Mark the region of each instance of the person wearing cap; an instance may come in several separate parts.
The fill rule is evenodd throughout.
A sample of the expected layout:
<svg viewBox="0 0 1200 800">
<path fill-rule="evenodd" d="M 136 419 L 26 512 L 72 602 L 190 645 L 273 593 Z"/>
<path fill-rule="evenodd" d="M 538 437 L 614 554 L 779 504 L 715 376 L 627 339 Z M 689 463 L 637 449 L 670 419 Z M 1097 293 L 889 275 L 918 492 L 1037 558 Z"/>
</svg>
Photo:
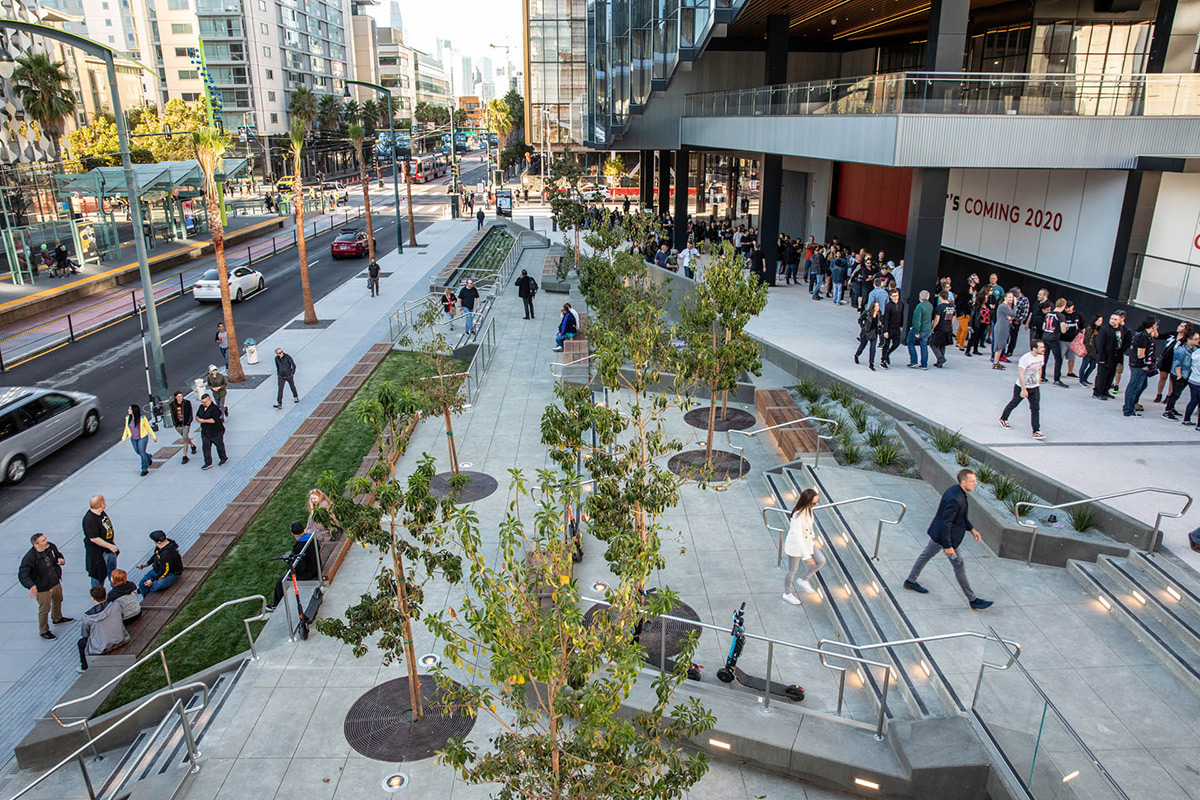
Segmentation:
<svg viewBox="0 0 1200 800">
<path fill-rule="evenodd" d="M 195 420 L 200 424 L 202 453 L 204 461 L 201 469 L 206 470 L 212 467 L 212 450 L 215 445 L 219 461 L 217 465 L 224 465 L 228 460 L 223 439 L 225 430 L 223 416 L 219 407 L 208 393 L 201 396 L 201 404 L 195 415 Z"/>
<path fill-rule="evenodd" d="M 183 567 L 177 543 L 169 538 L 163 530 L 155 530 L 148 535 L 155 544 L 155 549 L 149 561 L 138 565 L 139 570 L 150 566 L 149 571 L 143 574 L 139 587 L 139 591 L 143 599 L 151 592 L 161 592 L 173 585 L 180 577 Z"/>
<path fill-rule="evenodd" d="M 226 376 L 222 374 L 214 364 L 210 364 L 208 368 L 209 371 L 206 380 L 213 400 L 224 416 L 228 416 L 225 402 L 228 383 Z"/>
</svg>

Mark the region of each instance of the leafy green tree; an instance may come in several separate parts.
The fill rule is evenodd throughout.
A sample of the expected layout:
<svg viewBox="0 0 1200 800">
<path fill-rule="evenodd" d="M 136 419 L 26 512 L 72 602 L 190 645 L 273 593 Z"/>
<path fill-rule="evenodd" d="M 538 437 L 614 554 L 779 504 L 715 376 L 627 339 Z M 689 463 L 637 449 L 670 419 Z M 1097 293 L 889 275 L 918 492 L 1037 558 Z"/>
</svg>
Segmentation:
<svg viewBox="0 0 1200 800">
<path fill-rule="evenodd" d="M 417 391 L 422 400 L 421 412 L 426 416 L 443 416 L 445 423 L 450 467 L 454 477 L 460 473 L 454 436 L 452 417 L 461 413 L 466 404 L 466 398 L 460 391 L 461 383 L 461 362 L 454 359 L 451 346 L 439 326 L 445 315 L 436 299 L 430 298 L 417 316 L 414 326 L 420 338 L 407 337 L 401 340 L 402 344 L 415 350 L 431 376 L 422 381 Z"/>
<path fill-rule="evenodd" d="M 361 122 L 363 115 L 361 107 L 355 99 L 347 99 L 343 104 L 342 110 L 343 122 L 347 124 L 352 124 Z"/>
<path fill-rule="evenodd" d="M 358 161 L 364 202 L 364 211 L 367 235 L 369 263 L 374 262 L 376 257 L 369 189 L 370 181 L 368 175 L 366 162 L 364 156 L 364 143 L 365 139 L 363 126 L 352 123 L 347 131 Z"/>
<path fill-rule="evenodd" d="M 233 316 L 224 245 L 223 228 L 220 215 L 216 175 L 223 171 L 222 159 L 231 142 L 228 134 L 215 128 L 206 127 L 191 133 L 195 157 L 204 179 L 204 197 L 219 279 L 220 294 L 223 319 L 229 340 L 234 346 L 229 348 L 228 380 L 232 383 L 244 382 L 245 378 L 239 355 Z"/>
<path fill-rule="evenodd" d="M 494 99 L 488 102 L 486 118 L 489 132 L 496 132 L 499 144 L 506 144 L 508 136 L 514 128 L 512 111 L 503 99 Z"/>
<path fill-rule="evenodd" d="M 373 136 L 380 118 L 380 108 L 378 103 L 374 100 L 367 100 L 360 106 L 360 115 L 363 129 L 367 136 Z"/>
<path fill-rule="evenodd" d="M 604 176 L 615 179 L 626 175 L 626 166 L 620 154 L 613 152 L 605 162 L 604 167 Z"/>
<path fill-rule="evenodd" d="M 533 153 L 535 149 L 521 141 L 520 143 L 501 149 L 499 160 L 501 169 L 506 170 L 511 166 L 515 164 L 519 164 L 524 161 L 526 153 Z"/>
<path fill-rule="evenodd" d="M 343 116 L 342 101 L 336 96 L 332 94 L 323 94 L 318 101 L 317 123 L 323 131 L 332 132 L 339 130 Z"/>
<path fill-rule="evenodd" d="M 755 276 L 742 269 L 742 260 L 726 242 L 715 254 L 691 293 L 680 307 L 681 320 L 675 335 L 685 343 L 676 356 L 677 376 L 683 381 L 700 383 L 708 389 L 710 400 L 706 447 L 706 462 L 711 465 L 718 393 L 723 393 L 721 417 L 725 419 L 728 391 L 736 388 L 739 375 L 745 372 L 761 375 L 760 348 L 758 342 L 744 332 L 745 327 L 753 317 L 762 312 L 767 302 L 767 289 Z"/>
<path fill-rule="evenodd" d="M 404 482 L 397 479 L 395 463 L 408 447 L 410 425 L 416 421 L 421 399 L 407 387 L 400 389 L 385 381 L 374 397 L 360 403 L 357 418 L 374 431 L 380 457 L 367 474 L 342 483 L 327 472 L 318 483 L 331 500 L 330 508 L 316 511 L 319 521 L 334 533 L 379 550 L 390 563 L 381 569 L 372 590 L 360 596 L 359 602 L 347 609 L 345 619 L 327 618 L 316 621 L 319 632 L 350 644 L 356 657 L 361 657 L 373 646 L 383 652 L 385 664 L 403 660 L 408 674 L 413 719 L 418 722 L 423 716 L 417 660 L 413 645 L 413 621 L 422 618 L 425 582 L 440 573 L 453 584 L 461 579 L 461 558 L 445 547 L 443 525 L 454 509 L 452 500 L 437 500 L 428 491 L 435 471 L 433 459 L 425 455 Z"/>
<path fill-rule="evenodd" d="M 64 62 L 55 61 L 45 52 L 32 52 L 16 57 L 16 66 L 11 74 L 9 92 L 18 97 L 25 112 L 49 138 L 53 148 L 53 159 L 61 162 L 62 152 L 61 142 L 67 120 L 75 112 L 77 103 Z"/>
<path fill-rule="evenodd" d="M 579 250 L 581 230 L 587 212 L 580 189 L 584 176 L 584 170 L 572 153 L 568 146 L 562 156 L 552 160 L 550 166 L 550 203 L 552 214 L 558 225 L 563 231 L 572 230 L 574 234 L 574 268 L 577 273 L 579 269 Z"/>
</svg>

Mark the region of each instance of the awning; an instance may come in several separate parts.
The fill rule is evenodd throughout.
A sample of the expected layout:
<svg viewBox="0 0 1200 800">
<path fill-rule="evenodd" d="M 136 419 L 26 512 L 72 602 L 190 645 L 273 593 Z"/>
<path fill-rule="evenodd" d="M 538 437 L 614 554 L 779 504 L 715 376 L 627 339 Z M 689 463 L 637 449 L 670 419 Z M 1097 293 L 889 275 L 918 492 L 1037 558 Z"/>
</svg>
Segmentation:
<svg viewBox="0 0 1200 800">
<path fill-rule="evenodd" d="M 138 197 L 153 194 L 168 194 L 179 188 L 186 187 L 202 189 L 202 175 L 197 161 L 193 159 L 181 161 L 167 161 L 150 164 L 132 164 Z M 119 166 L 96 167 L 84 174 L 65 174 L 57 176 L 60 194 L 99 197 L 125 196 L 127 192 L 124 168 Z M 238 177 L 247 171 L 249 163 L 247 158 L 224 158 L 223 163 L 225 180 Z"/>
</svg>

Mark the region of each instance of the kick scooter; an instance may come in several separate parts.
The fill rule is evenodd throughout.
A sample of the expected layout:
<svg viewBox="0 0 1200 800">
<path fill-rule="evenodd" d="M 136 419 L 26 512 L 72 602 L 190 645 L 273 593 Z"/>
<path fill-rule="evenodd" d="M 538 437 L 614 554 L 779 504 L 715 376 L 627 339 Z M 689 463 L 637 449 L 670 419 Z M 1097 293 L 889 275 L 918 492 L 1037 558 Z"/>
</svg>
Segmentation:
<svg viewBox="0 0 1200 800">
<path fill-rule="evenodd" d="M 716 674 L 718 679 L 725 683 L 730 683 L 736 679 L 739 684 L 757 692 L 763 692 L 767 685 L 765 679 L 747 674 L 736 665 L 745 645 L 744 617 L 745 601 L 739 608 L 733 612 L 732 641 L 725 666 L 719 669 Z M 772 681 L 770 688 L 770 695 L 795 702 L 802 701 L 805 696 L 804 689 L 798 685 L 785 685 Z"/>
</svg>

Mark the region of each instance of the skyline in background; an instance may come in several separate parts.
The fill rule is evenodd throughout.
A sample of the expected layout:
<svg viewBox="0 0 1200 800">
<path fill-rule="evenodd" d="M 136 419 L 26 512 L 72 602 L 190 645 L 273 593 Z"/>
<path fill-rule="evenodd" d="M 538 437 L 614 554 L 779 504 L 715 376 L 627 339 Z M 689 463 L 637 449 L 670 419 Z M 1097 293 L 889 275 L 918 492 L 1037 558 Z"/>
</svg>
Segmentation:
<svg viewBox="0 0 1200 800">
<path fill-rule="evenodd" d="M 474 58 L 490 57 L 496 65 L 503 64 L 506 55 L 505 50 L 491 50 L 490 44 L 510 47 L 507 56 L 519 69 L 523 63 L 522 44 L 522 12 L 519 0 L 455 0 L 448 4 L 415 2 L 411 0 L 398 0 L 407 44 L 429 53 L 436 53 L 437 39 L 450 40 L 455 48 L 464 55 Z M 369 12 L 382 27 L 390 25 L 392 1 L 380 0 L 378 5 L 370 7 Z"/>
</svg>

